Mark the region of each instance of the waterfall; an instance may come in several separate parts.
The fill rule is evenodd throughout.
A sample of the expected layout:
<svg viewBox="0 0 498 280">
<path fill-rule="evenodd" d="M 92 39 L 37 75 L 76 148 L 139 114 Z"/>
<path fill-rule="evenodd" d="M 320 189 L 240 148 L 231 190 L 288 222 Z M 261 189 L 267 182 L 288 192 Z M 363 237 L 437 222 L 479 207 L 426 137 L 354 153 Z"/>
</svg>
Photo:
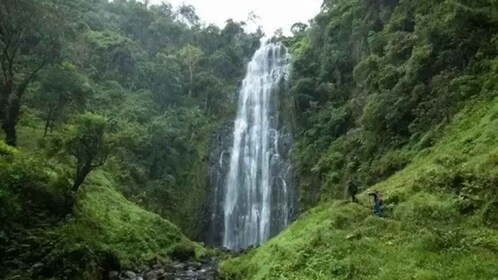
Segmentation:
<svg viewBox="0 0 498 280">
<path fill-rule="evenodd" d="M 290 132 L 282 133 L 282 126 L 279 122 L 278 94 L 284 89 L 288 78 L 289 66 L 287 49 L 281 43 L 273 43 L 266 39 L 262 39 L 260 48 L 253 57 L 247 68 L 247 73 L 240 91 L 237 115 L 233 130 L 233 143 L 229 163 L 229 168 L 225 183 L 225 189 L 223 205 L 224 227 L 222 242 L 225 248 L 236 250 L 260 244 L 283 229 L 287 224 L 292 214 L 294 197 L 290 163 L 288 159 L 288 154 L 290 147 Z"/>
</svg>

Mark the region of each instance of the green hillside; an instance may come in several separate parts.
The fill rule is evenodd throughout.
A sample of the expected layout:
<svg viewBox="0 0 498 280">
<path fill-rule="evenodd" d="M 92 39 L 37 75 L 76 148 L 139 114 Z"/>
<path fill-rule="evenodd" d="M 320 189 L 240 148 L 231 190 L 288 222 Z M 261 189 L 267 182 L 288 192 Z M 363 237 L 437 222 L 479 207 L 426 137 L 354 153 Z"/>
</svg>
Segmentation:
<svg viewBox="0 0 498 280">
<path fill-rule="evenodd" d="M 199 234 L 205 205 L 208 143 L 213 129 L 233 116 L 235 100 L 233 96 L 244 73 L 246 62 L 258 46 L 261 31 L 246 33 L 244 22 L 228 20 L 224 26 L 203 25 L 193 6 L 139 1 L 77 0 L 1 0 L 0 6 L 0 160 L 0 279 L 99 279 L 106 276 L 109 270 L 130 269 L 140 272 L 147 266 L 172 259 L 193 259 L 205 250 L 191 241 Z"/>
<path fill-rule="evenodd" d="M 0 179 L 2 183 L 0 193 L 2 227 L 0 231 L 0 245 L 2 266 L 1 271 L 3 279 L 60 279 L 67 277 L 76 277 L 76 279 L 98 279 L 101 274 L 100 268 L 109 269 L 136 269 L 144 265 L 176 259 L 195 258 L 205 250 L 185 237 L 179 228 L 156 214 L 147 211 L 127 200 L 117 191 L 115 185 L 108 174 L 100 172 L 93 175 L 78 193 L 73 203 L 68 204 L 69 198 L 62 196 L 59 188 L 64 186 L 62 178 L 42 164 L 40 160 L 0 143 Z"/>
<path fill-rule="evenodd" d="M 286 40 L 293 52 L 292 92 L 295 99 L 296 142 L 294 149 L 294 161 L 299 183 L 299 200 L 302 214 L 287 230 L 259 248 L 222 264 L 226 279 L 496 279 L 498 275 L 498 199 L 498 59 L 497 1 L 472 1 L 458 0 L 436 1 L 360 1 L 330 0 L 323 3 L 321 11 L 309 25 L 295 25 L 293 38 Z M 367 193 L 375 190 L 381 191 L 384 201 L 385 219 L 372 214 L 373 203 Z M 360 187 L 360 204 L 346 202 L 347 186 L 350 180 Z"/>
<path fill-rule="evenodd" d="M 80 244 L 84 244 L 95 250 L 113 253 L 120 261 L 122 266 L 132 268 L 158 260 L 171 258 L 169 256 L 182 251 L 191 252 L 191 256 L 195 256 L 194 252 L 196 247 L 193 242 L 184 236 L 177 226 L 155 214 L 147 211 L 130 202 L 117 192 L 112 185 L 101 185 L 97 182 L 90 185 L 80 193 L 76 207 L 77 213 L 74 220 L 68 223 L 62 230 L 66 244 L 70 247 Z"/>
<path fill-rule="evenodd" d="M 327 201 L 305 213 L 285 231 L 269 242 L 245 255 L 222 263 L 222 268 L 227 279 L 495 279 L 498 275 L 498 202 L 497 198 L 498 158 L 498 98 L 475 101 L 458 114 L 447 128 L 439 132 L 445 136 L 432 145 L 422 142 L 426 147 L 419 152 L 408 166 L 386 180 L 373 186 L 360 195 L 360 204 L 336 200 Z M 385 200 L 386 218 L 380 218 L 372 214 L 370 201 L 366 193 L 372 190 L 380 190 Z"/>
<path fill-rule="evenodd" d="M 283 94 L 273 94 L 269 111 L 279 111 L 267 123 L 278 123 L 280 132 L 268 129 L 243 141 L 256 143 L 259 136 L 273 139 L 271 167 L 251 164 L 252 179 L 268 177 L 262 168 L 282 168 L 274 159 L 286 157 L 285 175 L 293 180 L 274 177 L 271 190 L 249 192 L 256 196 L 284 190 L 287 208 L 296 208 L 296 221 L 269 242 L 235 257 L 227 257 L 219 267 L 224 279 L 498 279 L 498 0 L 323 0 L 317 15 L 308 22 L 295 22 L 288 37 L 282 30 L 265 35 L 254 11 L 249 14 L 247 22 L 234 19 L 214 0 L 210 11 L 224 18 L 223 25 L 206 24 L 198 15 L 194 6 L 186 4 L 175 6 L 165 1 L 113 0 L 0 0 L 0 221 L 0 279 L 17 280 L 32 279 L 107 280 L 110 271 L 165 274 L 183 265 L 175 274 L 190 273 L 195 265 L 197 275 L 215 275 L 216 259 L 200 257 L 226 255 L 192 240 L 220 241 L 226 219 L 222 201 L 227 202 L 226 177 L 236 160 L 229 159 L 231 144 L 236 143 L 232 125 L 247 66 L 264 36 L 271 38 L 268 42 L 281 42 L 288 50 L 277 49 L 256 63 L 270 69 L 278 56 L 289 53 L 289 76 L 278 82 Z M 369 191 L 381 191 L 386 218 L 374 216 Z M 359 203 L 347 202 L 347 187 L 352 182 L 359 188 Z M 271 204 L 270 210 L 251 213 L 279 212 L 278 195 L 252 205 Z M 262 94 L 254 84 L 267 84 L 267 76 L 250 84 L 250 94 Z M 261 109 L 257 100 L 240 104 Z M 267 152 L 255 147 L 259 154 L 252 159 L 266 157 Z M 288 13 L 275 10 L 275 20 Z M 259 118 L 259 111 L 247 120 Z M 248 216 L 233 212 L 243 220 Z M 284 187 L 277 189 L 280 178 Z"/>
</svg>

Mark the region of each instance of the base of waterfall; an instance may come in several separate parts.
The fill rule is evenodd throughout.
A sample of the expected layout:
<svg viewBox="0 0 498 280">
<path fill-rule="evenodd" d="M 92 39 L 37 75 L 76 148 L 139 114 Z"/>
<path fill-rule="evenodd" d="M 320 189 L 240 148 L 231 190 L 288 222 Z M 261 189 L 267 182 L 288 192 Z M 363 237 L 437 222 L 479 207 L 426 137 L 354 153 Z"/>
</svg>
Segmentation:
<svg viewBox="0 0 498 280">
<path fill-rule="evenodd" d="M 156 264 L 150 267 L 145 268 L 140 272 L 124 271 L 120 272 L 116 271 L 112 271 L 108 273 L 109 280 L 213 280 L 218 279 L 218 271 L 217 273 L 218 262 L 211 258 L 207 258 L 197 261 L 177 262 L 173 262 L 165 264 Z"/>
</svg>

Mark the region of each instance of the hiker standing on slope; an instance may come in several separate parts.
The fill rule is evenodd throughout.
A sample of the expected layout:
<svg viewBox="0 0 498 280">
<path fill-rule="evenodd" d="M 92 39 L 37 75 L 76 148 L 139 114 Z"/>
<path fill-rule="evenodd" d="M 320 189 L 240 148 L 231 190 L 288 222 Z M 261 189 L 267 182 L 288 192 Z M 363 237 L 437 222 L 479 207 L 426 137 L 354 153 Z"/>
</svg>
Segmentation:
<svg viewBox="0 0 498 280">
<path fill-rule="evenodd" d="M 356 199 L 356 195 L 358 192 L 358 188 L 356 184 L 351 180 L 348 180 L 347 185 L 347 189 L 349 196 L 350 196 L 353 203 L 357 203 L 358 201 L 357 197 Z"/>
<path fill-rule="evenodd" d="M 375 191 L 368 194 L 369 196 L 373 196 L 374 207 L 373 210 L 374 214 L 375 214 L 380 217 L 383 217 L 384 215 L 382 207 L 383 201 L 382 199 L 379 191 Z"/>
</svg>

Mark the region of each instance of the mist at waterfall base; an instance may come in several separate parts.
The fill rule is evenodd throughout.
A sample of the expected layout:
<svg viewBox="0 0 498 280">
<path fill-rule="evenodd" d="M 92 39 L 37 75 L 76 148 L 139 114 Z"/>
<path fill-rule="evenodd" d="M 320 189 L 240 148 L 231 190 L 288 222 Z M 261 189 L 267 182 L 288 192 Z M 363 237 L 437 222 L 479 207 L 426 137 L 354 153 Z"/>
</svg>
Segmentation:
<svg viewBox="0 0 498 280">
<path fill-rule="evenodd" d="M 286 227 L 294 215 L 295 201 L 293 173 L 289 158 L 292 139 L 290 124 L 282 105 L 288 96 L 287 82 L 289 73 L 289 56 L 286 48 L 281 43 L 274 43 L 267 39 L 262 39 L 260 48 L 256 52 L 247 68 L 247 73 L 239 93 L 238 109 L 235 121 L 221 128 L 212 138 L 209 159 L 209 180 L 212 191 L 209 223 L 204 238 L 208 244 L 234 250 L 240 250 L 263 243 Z"/>
</svg>

